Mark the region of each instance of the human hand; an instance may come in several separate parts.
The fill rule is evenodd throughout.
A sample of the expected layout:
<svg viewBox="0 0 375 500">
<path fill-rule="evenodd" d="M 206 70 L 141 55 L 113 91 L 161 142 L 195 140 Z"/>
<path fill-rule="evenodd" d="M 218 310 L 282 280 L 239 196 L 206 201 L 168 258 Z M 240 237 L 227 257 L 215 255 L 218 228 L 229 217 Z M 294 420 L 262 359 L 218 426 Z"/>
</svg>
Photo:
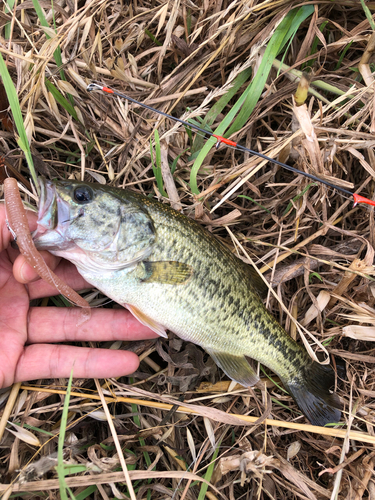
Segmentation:
<svg viewBox="0 0 375 500">
<path fill-rule="evenodd" d="M 121 376 L 133 373 L 138 368 L 139 360 L 136 354 L 129 352 L 104 349 L 96 349 L 52 344 L 58 342 L 134 340 L 156 338 L 157 334 L 141 324 L 126 309 L 92 309 L 90 319 L 79 326 L 82 313 L 80 308 L 38 307 L 29 307 L 30 300 L 59 294 L 55 289 L 40 279 L 22 255 L 10 246 L 12 237 L 6 225 L 5 206 L 0 204 L 0 388 L 7 387 L 16 382 L 26 381 L 41 378 L 69 377 L 71 370 L 76 378 L 104 378 Z M 79 290 L 90 286 L 84 280 L 73 265 L 46 252 L 41 252 L 50 268 L 74 289 Z M 36 215 L 28 211 L 28 220 L 32 231 L 36 226 Z"/>
</svg>

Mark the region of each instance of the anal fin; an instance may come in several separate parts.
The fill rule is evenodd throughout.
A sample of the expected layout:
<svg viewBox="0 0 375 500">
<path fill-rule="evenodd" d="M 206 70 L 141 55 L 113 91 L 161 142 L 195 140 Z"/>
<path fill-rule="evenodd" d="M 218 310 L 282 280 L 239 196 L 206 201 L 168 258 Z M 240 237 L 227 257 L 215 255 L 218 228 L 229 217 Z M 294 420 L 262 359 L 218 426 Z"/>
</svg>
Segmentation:
<svg viewBox="0 0 375 500">
<path fill-rule="evenodd" d="M 249 386 L 254 386 L 259 380 L 259 378 L 244 356 L 236 356 L 220 351 L 206 349 L 207 353 L 211 356 L 217 365 L 233 380 L 246 387 Z"/>
<path fill-rule="evenodd" d="M 138 321 L 148 327 L 159 335 L 164 338 L 168 338 L 165 328 L 161 325 L 145 314 L 139 309 L 135 306 L 128 304 L 123 304 L 123 306 L 129 310 Z"/>
</svg>

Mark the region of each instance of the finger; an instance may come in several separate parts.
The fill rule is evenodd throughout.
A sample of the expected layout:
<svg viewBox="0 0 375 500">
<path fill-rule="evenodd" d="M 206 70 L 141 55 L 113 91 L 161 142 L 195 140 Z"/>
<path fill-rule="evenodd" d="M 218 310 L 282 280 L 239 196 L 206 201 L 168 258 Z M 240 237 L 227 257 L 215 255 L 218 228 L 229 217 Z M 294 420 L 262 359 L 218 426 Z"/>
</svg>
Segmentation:
<svg viewBox="0 0 375 500">
<path fill-rule="evenodd" d="M 21 283 L 24 284 L 38 280 L 40 278 L 34 268 L 27 261 L 23 255 L 19 255 L 16 259 L 13 264 L 13 273 L 16 280 Z M 57 267 L 61 259 L 61 258 L 53 255 L 46 251 L 40 251 L 40 253 L 49 268 L 54 271 Z"/>
<path fill-rule="evenodd" d="M 76 341 L 101 341 L 124 340 L 136 340 L 158 338 L 157 334 L 142 324 L 130 313 L 124 309 L 91 309 L 91 319 L 82 323 L 82 310 L 78 308 L 35 307 L 30 309 L 29 315 L 28 336 L 27 342 L 30 344 L 36 343 L 53 342 Z"/>
<path fill-rule="evenodd" d="M 78 272 L 75 266 L 71 263 L 63 259 L 62 259 L 54 271 L 65 283 L 75 290 L 82 290 L 86 288 L 92 288 L 92 285 L 86 282 L 82 276 Z M 57 289 L 43 280 L 40 279 L 29 284 L 28 287 L 30 299 L 40 298 L 54 296 L 60 293 Z"/>
<path fill-rule="evenodd" d="M 6 213 L 5 206 L 3 203 L 0 207 L 0 252 L 8 247 L 10 242 L 14 239 L 11 233 L 8 229 L 6 223 L 7 218 Z M 37 214 L 28 210 L 27 209 L 26 213 L 30 229 L 32 232 L 36 228 Z"/>
<path fill-rule="evenodd" d="M 29 289 L 31 299 L 51 296 L 59 293 L 55 288 L 41 280 L 31 265 L 27 263 L 26 259 L 23 256 L 19 255 L 15 258 L 18 253 L 9 247 L 8 252 L 11 260 L 15 259 L 13 265 L 13 272 L 17 281 L 23 284 L 29 283 L 35 281 L 35 285 L 31 285 Z M 48 252 L 42 251 L 41 253 L 48 266 L 53 270 L 68 284 L 73 288 L 77 290 L 81 290 L 90 286 L 79 274 L 74 265 L 63 260 L 60 264 L 61 258 L 54 256 Z M 6 225 L 6 213 L 4 205 L 0 205 L 0 252 L 8 247 L 13 238 Z M 37 214 L 27 211 L 27 216 L 30 228 L 33 231 L 36 227 Z"/>
<path fill-rule="evenodd" d="M 24 256 L 18 254 L 13 263 L 13 273 L 16 280 L 23 284 L 36 281 L 35 286 L 30 287 L 30 298 L 40 298 L 55 295 L 59 293 L 55 288 L 40 279 L 34 268 L 27 262 Z M 75 266 L 63 260 L 60 264 L 61 258 L 53 255 L 46 251 L 40 251 L 43 257 L 49 267 L 73 288 L 77 290 L 87 288 L 91 286 L 80 276 Z M 10 242 L 13 238 L 7 228 L 5 222 L 6 218 L 5 207 L 0 205 L 0 250 L 7 248 Z M 27 214 L 30 230 L 35 230 L 37 217 L 35 213 L 28 211 Z M 10 255 L 12 261 L 16 252 L 9 248 Z"/>
<path fill-rule="evenodd" d="M 26 347 L 19 361 L 15 376 L 15 382 L 20 382 L 37 379 L 48 379 L 52 378 L 69 377 L 72 369 L 74 378 L 107 378 L 124 376 L 132 373 L 139 367 L 139 360 L 136 354 L 130 352 L 76 347 L 60 345 L 35 344 Z"/>
</svg>

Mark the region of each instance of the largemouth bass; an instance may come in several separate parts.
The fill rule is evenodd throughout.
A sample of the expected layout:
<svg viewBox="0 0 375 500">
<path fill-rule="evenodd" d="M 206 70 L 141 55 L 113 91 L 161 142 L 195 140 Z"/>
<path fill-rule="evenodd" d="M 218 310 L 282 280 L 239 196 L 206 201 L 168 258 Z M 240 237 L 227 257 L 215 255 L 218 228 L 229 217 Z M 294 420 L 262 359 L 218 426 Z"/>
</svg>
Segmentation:
<svg viewBox="0 0 375 500">
<path fill-rule="evenodd" d="M 40 183 L 41 189 L 37 229 L 33 236 L 36 246 L 71 261 L 86 280 L 116 302 L 127 308 L 143 323 L 162 336 L 166 337 L 166 330 L 171 330 L 183 339 L 200 345 L 230 378 L 245 386 L 253 386 L 259 379 L 245 357 L 259 361 L 276 373 L 301 410 L 313 424 L 318 425 L 339 421 L 341 415 L 337 395 L 329 393 L 334 381 L 334 372 L 330 366 L 319 364 L 311 359 L 306 350 L 292 339 L 265 308 L 259 295 L 259 277 L 253 269 L 234 256 L 224 245 L 196 222 L 165 205 L 134 192 L 101 185 L 69 181 L 47 181 L 43 179 Z"/>
</svg>

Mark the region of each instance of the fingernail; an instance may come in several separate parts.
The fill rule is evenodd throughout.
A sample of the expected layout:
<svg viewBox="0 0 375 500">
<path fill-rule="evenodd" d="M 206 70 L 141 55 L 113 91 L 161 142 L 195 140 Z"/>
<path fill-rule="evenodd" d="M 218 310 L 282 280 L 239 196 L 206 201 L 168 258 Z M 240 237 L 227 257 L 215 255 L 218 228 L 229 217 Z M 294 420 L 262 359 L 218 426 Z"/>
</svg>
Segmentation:
<svg viewBox="0 0 375 500">
<path fill-rule="evenodd" d="M 22 281 L 26 282 L 23 271 L 24 271 L 25 264 L 28 262 L 25 261 L 22 265 L 19 270 L 19 274 Z"/>
</svg>

